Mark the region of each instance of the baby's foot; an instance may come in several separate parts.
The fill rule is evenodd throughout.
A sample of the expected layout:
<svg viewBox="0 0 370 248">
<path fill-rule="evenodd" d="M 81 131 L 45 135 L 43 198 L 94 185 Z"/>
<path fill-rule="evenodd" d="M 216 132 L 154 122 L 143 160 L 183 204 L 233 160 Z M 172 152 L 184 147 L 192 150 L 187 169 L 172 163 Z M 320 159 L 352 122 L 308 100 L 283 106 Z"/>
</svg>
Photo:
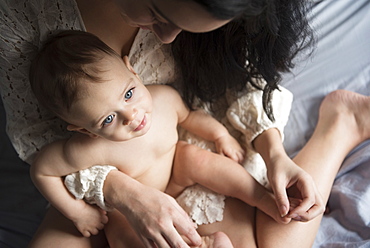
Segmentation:
<svg viewBox="0 0 370 248">
<path fill-rule="evenodd" d="M 336 90 L 327 95 L 322 102 L 320 109 L 320 113 L 319 124 L 328 130 L 334 126 L 342 129 L 342 137 L 346 136 L 351 138 L 350 142 L 357 145 L 365 140 L 370 138 L 370 97 L 362 95 L 357 93 L 344 90 Z"/>
<path fill-rule="evenodd" d="M 274 195 L 266 190 L 260 192 L 260 196 L 258 200 L 258 204 L 256 204 L 256 207 L 263 212 L 268 215 L 276 221 L 276 222 L 284 224 L 287 224 L 293 219 L 287 216 L 289 216 L 289 212 L 291 211 L 299 205 L 302 201 L 302 200 L 294 198 L 288 197 L 289 202 L 290 206 L 289 207 L 288 214 L 284 216 L 281 216 L 275 200 Z"/>
<path fill-rule="evenodd" d="M 225 233 L 221 232 L 217 232 L 213 234 L 208 236 L 203 236 L 202 239 L 202 244 L 201 246 L 197 246 L 197 248 L 233 248 L 233 246 L 229 238 Z"/>
</svg>

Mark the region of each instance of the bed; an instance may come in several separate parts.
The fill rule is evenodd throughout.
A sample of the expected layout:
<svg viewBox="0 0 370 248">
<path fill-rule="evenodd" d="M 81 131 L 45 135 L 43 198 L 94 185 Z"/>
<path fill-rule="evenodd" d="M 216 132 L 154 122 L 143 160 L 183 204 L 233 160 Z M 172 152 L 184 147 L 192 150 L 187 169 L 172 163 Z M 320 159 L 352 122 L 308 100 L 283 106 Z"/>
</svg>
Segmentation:
<svg viewBox="0 0 370 248">
<path fill-rule="evenodd" d="M 284 145 L 289 155 L 294 156 L 308 140 L 316 125 L 319 105 L 325 95 L 336 89 L 345 89 L 370 95 L 370 0 L 317 0 L 311 1 L 312 7 L 311 22 L 316 31 L 318 40 L 316 48 L 312 56 L 308 59 L 303 54 L 297 58 L 295 67 L 292 73 L 286 73 L 281 84 L 293 92 L 294 96 L 293 106 L 286 129 Z M 346 158 L 336 178 L 328 204 L 330 211 L 324 216 L 313 247 L 370 247 L 370 141 L 366 141 L 353 150 Z M 5 119 L 4 110 L 1 104 L 0 112 L 0 247 L 12 247 L 19 248 L 26 247 L 41 220 L 48 204 L 33 186 L 28 174 L 29 166 L 20 160 L 11 145 L 5 133 Z"/>
</svg>

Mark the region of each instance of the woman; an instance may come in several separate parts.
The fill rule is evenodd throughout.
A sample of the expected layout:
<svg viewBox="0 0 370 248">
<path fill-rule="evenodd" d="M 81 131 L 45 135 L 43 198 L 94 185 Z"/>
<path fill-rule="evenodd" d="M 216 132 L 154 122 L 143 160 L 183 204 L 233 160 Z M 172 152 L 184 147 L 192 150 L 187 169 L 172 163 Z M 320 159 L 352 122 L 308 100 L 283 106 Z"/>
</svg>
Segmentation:
<svg viewBox="0 0 370 248">
<path fill-rule="evenodd" d="M 213 17 L 200 5 L 192 1 L 159 0 L 155 1 L 117 1 L 122 11 L 111 1 L 91 1 L 79 0 L 76 5 L 75 1 L 50 2 L 19 5 L 15 3 L 6 10 L 12 15 L 3 15 L 12 24 L 22 19 L 27 21 L 27 26 L 17 26 L 15 35 L 17 42 L 5 42 L 12 50 L 21 51 L 21 55 L 15 59 L 18 63 L 6 57 L 10 64 L 2 69 L 2 77 L 13 83 L 2 85 L 2 93 L 7 112 L 10 117 L 18 111 L 16 106 L 25 106 L 23 118 L 17 120 L 17 126 L 12 126 L 17 130 L 30 125 L 30 128 L 22 129 L 24 133 L 16 133 L 14 129 L 9 131 L 19 137 L 11 136 L 13 143 L 24 160 L 32 161 L 32 154 L 44 144 L 60 137 L 65 137 L 62 124 L 37 107 L 36 103 L 26 90 L 28 86 L 23 77 L 23 83 L 14 83 L 22 79 L 12 76 L 15 68 L 26 73 L 29 59 L 35 52 L 35 47 L 40 46 L 47 33 L 55 29 L 84 29 L 95 34 L 121 54 L 129 54 L 132 60 L 143 60 L 143 56 L 149 53 L 150 49 L 156 49 L 157 64 L 154 70 L 143 70 L 148 67 L 144 63 L 136 69 L 146 82 L 159 82 L 164 83 L 175 81 L 170 72 L 174 71 L 163 63 L 171 59 L 166 53 L 168 48 L 160 46 L 159 42 L 152 42 L 148 32 L 138 31 L 138 27 L 153 30 L 162 42 L 172 42 L 182 29 L 194 32 L 205 32 L 218 28 L 227 23 L 237 14 L 241 15 L 243 11 L 227 16 L 222 20 Z M 107 175 L 103 190 L 106 201 L 124 213 L 147 247 L 154 243 L 160 247 L 176 246 L 186 247 L 179 234 L 184 235 L 196 244 L 199 238 L 187 216 L 174 201 L 158 192 L 152 191 L 134 181 L 130 181 L 124 174 L 112 172 Z M 246 230 L 240 234 L 253 245 L 265 246 L 264 242 L 271 242 L 276 246 L 276 238 L 281 242 L 292 242 L 304 233 L 309 246 L 313 239 L 319 222 L 318 218 L 304 226 L 296 222 L 282 227 L 258 212 L 256 225 L 257 241 L 254 240 L 254 209 L 246 206 L 232 199 L 228 199 L 224 215 L 227 220 L 233 208 L 246 208 L 246 213 L 239 222 L 232 222 L 235 230 Z M 326 173 L 318 174 L 322 169 L 319 164 L 335 155 L 326 150 L 329 146 L 324 146 L 320 151 L 323 155 L 313 167 L 311 154 L 316 154 L 316 146 L 310 145 L 296 158 L 295 162 L 311 173 L 319 187 L 320 192 L 326 201 L 333 180 L 322 180 L 320 176 L 329 175 L 333 178 L 344 156 L 355 144 L 368 137 L 368 133 L 363 133 L 349 142 L 340 150 L 343 155 L 326 167 Z M 36 240 L 45 242 L 59 240 L 66 246 L 69 242 L 78 247 L 100 246 L 98 241 L 105 242 L 100 235 L 90 239 L 76 238 L 72 229 L 68 229 L 72 224 L 62 220 L 55 225 L 55 217 L 60 215 L 51 209 L 42 226 Z M 267 53 L 266 58 L 272 58 L 273 63 L 265 63 L 266 59 L 254 61 L 251 73 L 244 77 L 262 75 L 272 87 L 266 89 L 265 102 L 265 109 L 268 110 L 268 92 L 274 88 L 279 75 L 277 70 L 286 70 L 290 65 L 291 59 L 296 52 L 290 50 L 290 43 L 284 43 L 289 47 L 282 62 L 278 58 L 279 54 Z M 279 7 L 288 5 L 276 2 L 260 9 L 254 5 L 252 16 L 256 15 L 261 18 L 252 18 L 249 33 L 257 45 L 262 40 L 270 41 L 274 44 L 285 44 L 275 38 L 279 36 L 276 29 L 268 30 L 274 35 L 259 36 L 260 23 L 273 23 L 262 9 L 278 13 Z M 273 189 L 284 196 L 285 188 L 295 183 L 304 185 L 311 182 L 301 170 L 294 168 L 292 177 L 284 172 L 286 168 L 268 168 L 268 173 Z M 253 145 L 257 151 L 262 152 L 270 140 L 264 140 L 264 132 L 254 140 Z M 59 128 L 60 132 L 51 131 L 40 138 L 41 130 L 48 130 L 53 125 Z M 261 48 L 251 52 L 257 58 L 263 57 Z M 59 230 L 71 230 L 69 235 L 60 236 Z M 321 136 L 315 134 L 312 143 L 321 142 Z M 327 102 L 325 112 L 332 105 L 333 95 Z M 297 36 L 291 40 L 287 37 L 288 41 L 295 43 L 302 37 Z M 36 141 L 34 148 L 27 145 L 29 140 Z M 123 194 L 116 190 L 123 188 L 131 194 Z M 18 140 L 25 132 L 27 136 L 23 142 Z M 324 120 L 320 126 L 322 130 L 328 125 Z M 312 196 L 308 198 L 313 206 L 316 200 Z M 279 133 L 270 128 L 269 132 L 276 132 L 275 137 L 280 138 Z M 162 78 L 156 78 L 157 71 L 161 71 Z M 129 51 L 134 46 L 138 47 L 135 53 Z M 283 241 L 280 237 L 282 233 L 287 233 Z M 238 85 L 229 88 L 239 90 Z M 20 93 L 17 98 L 11 93 Z M 11 127 L 12 118 L 8 118 Z M 302 16 L 292 15 L 300 19 Z M 190 102 L 194 97 L 190 94 Z M 15 26 L 9 25 L 10 30 Z M 216 93 L 223 94 L 222 90 Z M 331 139 L 337 138 L 334 134 Z M 250 6 L 244 8 L 250 10 Z M 162 73 L 166 69 L 168 73 Z M 39 113 L 36 117 L 33 113 Z"/>
</svg>

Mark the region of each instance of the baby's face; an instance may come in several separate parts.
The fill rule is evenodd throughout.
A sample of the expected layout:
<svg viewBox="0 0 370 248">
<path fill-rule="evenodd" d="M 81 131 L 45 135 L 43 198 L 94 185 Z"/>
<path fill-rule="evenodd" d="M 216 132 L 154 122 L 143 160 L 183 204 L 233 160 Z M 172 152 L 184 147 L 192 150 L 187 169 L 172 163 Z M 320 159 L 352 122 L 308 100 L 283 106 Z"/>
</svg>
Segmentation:
<svg viewBox="0 0 370 248">
<path fill-rule="evenodd" d="M 102 74 L 103 82 L 82 82 L 84 89 L 83 96 L 72 105 L 68 118 L 69 122 L 88 131 L 88 132 L 113 141 L 124 141 L 144 135 L 149 129 L 151 124 L 152 100 L 150 93 L 142 83 L 138 76 L 131 71 L 126 64 L 128 60 L 123 61 L 116 58 L 109 58 L 102 61 Z"/>
</svg>

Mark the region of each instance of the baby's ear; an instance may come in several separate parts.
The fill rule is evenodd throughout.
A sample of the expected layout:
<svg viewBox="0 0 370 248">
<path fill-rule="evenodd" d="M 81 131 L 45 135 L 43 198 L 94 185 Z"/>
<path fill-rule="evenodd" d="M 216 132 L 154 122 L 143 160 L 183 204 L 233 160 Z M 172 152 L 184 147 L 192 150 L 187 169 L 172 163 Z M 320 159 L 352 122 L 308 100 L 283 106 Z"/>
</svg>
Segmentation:
<svg viewBox="0 0 370 248">
<path fill-rule="evenodd" d="M 92 133 L 84 128 L 80 127 L 70 124 L 67 126 L 67 130 L 70 131 L 80 132 L 80 133 L 88 135 L 92 138 L 95 138 L 99 136 L 97 135 Z"/>
<path fill-rule="evenodd" d="M 123 60 L 128 69 L 135 75 L 137 75 L 137 74 L 131 65 L 127 56 L 125 56 L 124 55 Z"/>
</svg>

